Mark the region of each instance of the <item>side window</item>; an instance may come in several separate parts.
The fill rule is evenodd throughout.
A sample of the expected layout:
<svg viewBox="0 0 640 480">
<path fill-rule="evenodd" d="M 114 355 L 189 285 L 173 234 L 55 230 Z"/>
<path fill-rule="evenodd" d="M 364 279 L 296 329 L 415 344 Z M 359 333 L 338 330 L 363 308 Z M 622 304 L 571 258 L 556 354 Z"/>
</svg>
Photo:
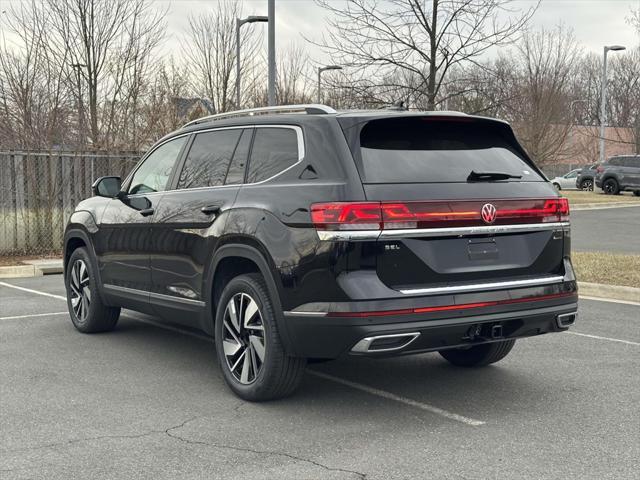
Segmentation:
<svg viewBox="0 0 640 480">
<path fill-rule="evenodd" d="M 622 164 L 622 159 L 617 157 L 616 157 L 609 159 L 606 163 L 611 166 L 621 166 Z"/>
<path fill-rule="evenodd" d="M 640 168 L 640 156 L 635 156 L 637 157 L 629 157 L 628 161 L 629 163 L 628 165 L 631 167 L 636 168 Z"/>
<path fill-rule="evenodd" d="M 297 135 L 294 129 L 273 127 L 274 128 L 257 128 L 255 134 L 249 165 L 249 170 L 247 180 L 248 183 L 253 183 L 265 180 L 283 171 L 298 162 L 298 154 Z"/>
<path fill-rule="evenodd" d="M 245 169 L 251 142 L 251 138 L 253 133 L 253 129 L 245 129 L 242 134 L 228 169 L 225 181 L 226 185 L 235 184 L 241 184 L 244 179 Z"/>
<path fill-rule="evenodd" d="M 575 178 L 577 176 L 578 172 L 576 171 L 571 171 L 573 172 L 568 173 L 565 178 Z"/>
<path fill-rule="evenodd" d="M 169 181 L 174 166 L 179 154 L 185 143 L 188 137 L 184 136 L 174 140 L 168 141 L 156 149 L 146 158 L 141 166 L 136 171 L 133 176 L 129 189 L 129 194 L 160 192 L 165 190 Z"/>
<path fill-rule="evenodd" d="M 230 129 L 200 133 L 196 135 L 185 160 L 177 185 L 177 189 L 183 189 L 215 186 L 222 185 L 242 130 L 238 129 Z"/>
</svg>

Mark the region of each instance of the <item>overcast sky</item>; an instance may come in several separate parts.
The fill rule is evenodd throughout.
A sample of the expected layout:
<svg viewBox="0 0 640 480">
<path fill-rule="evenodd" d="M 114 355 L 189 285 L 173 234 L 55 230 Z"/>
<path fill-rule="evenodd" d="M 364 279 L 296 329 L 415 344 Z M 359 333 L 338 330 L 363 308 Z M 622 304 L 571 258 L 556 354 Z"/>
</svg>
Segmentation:
<svg viewBox="0 0 640 480">
<path fill-rule="evenodd" d="M 533 26 L 552 28 L 561 22 L 573 29 L 577 40 L 588 50 L 601 53 L 603 45 L 616 43 L 631 46 L 638 45 L 638 37 L 634 30 L 624 21 L 631 9 L 640 7 L 640 0 L 543 0 L 533 19 Z M 293 42 L 306 46 L 315 61 L 323 60 L 324 55 L 315 47 L 306 43 L 301 35 L 314 39 L 319 38 L 325 26 L 326 12 L 311 0 L 276 0 L 276 40 L 278 47 L 284 47 Z M 168 10 L 167 17 L 168 36 L 162 48 L 165 54 L 179 54 L 181 41 L 188 24 L 188 16 L 210 8 L 219 0 L 151 0 L 159 9 Z M 244 15 L 267 15 L 267 0 L 244 0 Z M 536 0 L 516 0 L 514 5 L 524 11 L 534 5 Z M 253 28 L 256 35 L 264 35 L 266 40 L 266 26 L 262 24 L 255 24 L 246 28 Z M 28 0 L 0 0 L 2 6 Z M 344 0 L 331 0 L 336 4 L 344 3 Z"/>
<path fill-rule="evenodd" d="M 638 38 L 635 32 L 625 21 L 631 9 L 640 7 L 640 0 L 543 0 L 533 19 L 533 25 L 551 28 L 561 22 L 573 29 L 577 40 L 588 50 L 601 52 L 603 45 L 616 43 L 630 46 L 638 44 Z M 278 47 L 285 46 L 292 41 L 304 44 L 303 34 L 311 38 L 318 38 L 325 26 L 325 12 L 311 0 L 276 0 L 276 40 Z M 168 27 L 170 36 L 165 45 L 165 51 L 175 51 L 179 47 L 177 41 L 186 27 L 189 15 L 208 8 L 218 0 L 153 0 L 160 7 L 168 8 Z M 244 0 L 244 15 L 267 15 L 267 0 Z M 515 5 L 524 10 L 536 4 L 535 0 L 516 0 Z M 256 33 L 266 35 L 266 26 L 257 24 L 248 28 L 254 28 Z M 319 58 L 322 54 L 314 47 L 309 45 L 313 58 Z M 338 5 L 344 1 L 334 0 Z"/>
</svg>

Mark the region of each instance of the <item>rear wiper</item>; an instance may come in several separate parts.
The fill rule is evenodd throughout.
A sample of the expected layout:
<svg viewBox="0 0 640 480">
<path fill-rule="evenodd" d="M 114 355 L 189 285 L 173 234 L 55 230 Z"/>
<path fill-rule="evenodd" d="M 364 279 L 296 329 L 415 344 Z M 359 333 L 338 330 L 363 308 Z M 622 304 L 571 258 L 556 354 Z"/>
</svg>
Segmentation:
<svg viewBox="0 0 640 480">
<path fill-rule="evenodd" d="M 519 179 L 522 178 L 521 176 L 513 175 L 507 173 L 497 172 L 478 172 L 472 171 L 467 178 L 467 182 L 493 181 L 496 180 Z"/>
</svg>

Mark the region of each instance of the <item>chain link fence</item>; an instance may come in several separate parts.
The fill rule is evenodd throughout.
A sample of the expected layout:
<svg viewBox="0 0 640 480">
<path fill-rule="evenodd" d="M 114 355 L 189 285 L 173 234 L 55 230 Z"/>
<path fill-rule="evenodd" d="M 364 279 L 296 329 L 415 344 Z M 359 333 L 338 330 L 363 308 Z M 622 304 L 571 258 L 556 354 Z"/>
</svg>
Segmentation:
<svg viewBox="0 0 640 480">
<path fill-rule="evenodd" d="M 65 225 L 78 202 L 91 196 L 91 185 L 96 178 L 105 175 L 118 175 L 124 178 L 137 162 L 141 155 L 132 152 L 116 153 L 83 153 L 28 151 L 0 151 L 0 256 L 21 255 L 48 255 L 61 253 L 63 245 L 63 236 Z"/>
<path fill-rule="evenodd" d="M 104 175 L 118 175 L 124 178 L 137 162 L 141 155 L 137 152 L 107 153 L 45 152 L 41 151 L 0 151 L 0 256 L 23 255 L 53 255 L 61 253 L 65 225 L 78 202 L 92 195 L 91 186 L 95 179 Z M 549 179 L 581 166 L 577 164 L 558 164 L 542 167 Z"/>
</svg>

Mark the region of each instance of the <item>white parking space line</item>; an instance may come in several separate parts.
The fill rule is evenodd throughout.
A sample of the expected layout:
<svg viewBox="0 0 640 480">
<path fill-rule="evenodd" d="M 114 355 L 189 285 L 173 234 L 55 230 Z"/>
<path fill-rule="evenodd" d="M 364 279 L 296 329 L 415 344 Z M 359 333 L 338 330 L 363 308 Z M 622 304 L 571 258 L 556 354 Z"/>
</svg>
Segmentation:
<svg viewBox="0 0 640 480">
<path fill-rule="evenodd" d="M 307 370 L 308 374 L 350 387 L 386 399 L 391 400 L 432 413 L 439 415 L 452 420 L 472 426 L 480 426 L 485 424 L 485 422 L 467 417 L 424 403 L 420 402 L 404 397 L 382 390 L 323 373 L 312 370 Z M 195 338 L 209 342 L 213 342 L 212 338 L 207 336 L 147 320 L 136 317 L 128 316 L 130 319 L 171 331 L 184 334 Z"/>
<path fill-rule="evenodd" d="M 0 286 L 4 286 L 10 288 L 23 291 L 30 293 L 42 295 L 61 300 L 66 301 L 66 296 L 57 295 L 45 292 L 30 289 L 18 286 L 3 282 L 0 282 Z"/>
<path fill-rule="evenodd" d="M 0 317 L 0 321 L 3 320 L 9 320 L 20 319 L 31 318 L 42 317 L 62 315 L 67 315 L 70 313 L 67 311 L 63 312 L 41 313 L 36 314 L 32 314 L 20 315 L 14 316 Z"/>
<path fill-rule="evenodd" d="M 631 341 L 600 336 L 575 332 L 571 331 L 568 331 L 567 334 L 575 335 L 594 339 L 607 341 L 620 343 L 637 346 L 640 346 L 640 343 Z"/>
<path fill-rule="evenodd" d="M 596 297 L 583 295 L 579 295 L 579 298 L 588 300 L 605 302 L 614 303 L 624 304 L 636 306 L 640 306 L 640 302 L 621 300 L 604 298 L 600 297 Z"/>
<path fill-rule="evenodd" d="M 373 395 L 397 402 L 439 415 L 448 419 L 472 426 L 480 426 L 487 423 L 464 416 L 424 403 L 420 402 L 385 391 L 362 384 L 313 370 L 308 370 L 307 373 L 314 376 L 347 386 Z"/>
</svg>

